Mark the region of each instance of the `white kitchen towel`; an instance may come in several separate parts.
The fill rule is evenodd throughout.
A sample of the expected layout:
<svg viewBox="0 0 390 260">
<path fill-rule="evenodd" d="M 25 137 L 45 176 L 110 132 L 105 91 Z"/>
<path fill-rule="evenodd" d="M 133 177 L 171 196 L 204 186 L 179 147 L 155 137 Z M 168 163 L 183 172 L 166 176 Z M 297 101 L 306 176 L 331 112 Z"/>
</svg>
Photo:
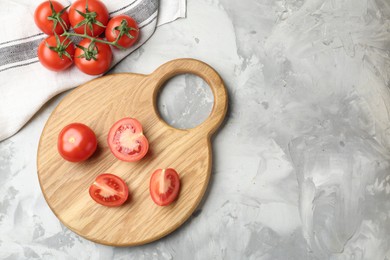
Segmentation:
<svg viewBox="0 0 390 260">
<path fill-rule="evenodd" d="M 44 68 L 39 62 L 37 55 L 37 49 L 39 44 L 45 37 L 34 24 L 33 14 L 40 1 L 22 0 L 0 0 L 0 16 L 3 21 L 0 25 L 0 141 L 5 139 L 16 133 L 46 102 L 59 93 L 77 86 L 96 77 L 81 73 L 75 66 L 63 72 L 52 72 Z M 106 5 L 111 16 L 122 14 L 130 15 L 138 22 L 140 29 L 140 37 L 136 45 L 126 50 L 114 50 L 112 67 L 123 59 L 149 39 L 157 25 L 161 25 L 185 16 L 186 0 L 102 0 Z M 65 6 L 76 0 L 57 0 Z"/>
</svg>

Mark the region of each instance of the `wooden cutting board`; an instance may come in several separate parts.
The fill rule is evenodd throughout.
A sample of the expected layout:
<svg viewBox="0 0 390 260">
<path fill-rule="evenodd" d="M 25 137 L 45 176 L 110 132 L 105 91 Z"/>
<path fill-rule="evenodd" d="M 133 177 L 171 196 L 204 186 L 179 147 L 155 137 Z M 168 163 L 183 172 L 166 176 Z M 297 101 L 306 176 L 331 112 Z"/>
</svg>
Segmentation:
<svg viewBox="0 0 390 260">
<path fill-rule="evenodd" d="M 62 223 L 79 235 L 98 243 L 116 246 L 133 246 L 152 242 L 174 231 L 189 218 L 203 197 L 210 177 L 212 161 L 212 154 L 210 138 L 223 121 L 227 108 L 227 93 L 223 83 L 216 71 L 203 62 L 192 59 L 177 59 L 169 62 L 161 66 L 150 75 L 134 74 L 120 74 L 108 75 L 91 81 L 75 89 L 62 100 L 53 112 L 47 122 L 42 133 L 38 149 L 37 163 L 38 175 L 43 194 L 49 206 Z M 156 105 L 157 95 L 162 85 L 171 77 L 184 73 L 190 73 L 200 76 L 208 83 L 214 95 L 214 105 L 210 116 L 200 125 L 192 129 L 180 130 L 167 125 L 160 117 Z M 142 160 L 132 163 L 120 161 L 113 156 L 107 144 L 107 135 L 112 124 L 124 117 L 137 118 L 143 126 L 144 132 L 150 143 L 149 153 Z M 98 141 L 98 149 L 90 159 L 81 163 L 70 163 L 61 158 L 57 150 L 57 137 L 63 127 L 74 122 L 84 123 L 95 131 Z M 88 188 L 100 173 L 111 173 L 123 178 L 129 187 L 130 199 L 122 207 L 110 208 L 96 203 L 89 197 Z M 149 181 L 154 170 L 169 167 L 176 169 L 181 179 L 181 190 L 177 201 L 166 207 L 156 206 L 149 195 Z"/>
</svg>

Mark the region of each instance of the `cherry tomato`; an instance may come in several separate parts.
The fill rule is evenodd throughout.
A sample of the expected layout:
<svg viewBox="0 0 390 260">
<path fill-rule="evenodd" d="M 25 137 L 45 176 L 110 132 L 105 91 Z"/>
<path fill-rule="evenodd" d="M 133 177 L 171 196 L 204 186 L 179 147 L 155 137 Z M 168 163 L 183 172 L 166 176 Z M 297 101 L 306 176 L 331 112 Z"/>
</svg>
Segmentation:
<svg viewBox="0 0 390 260">
<path fill-rule="evenodd" d="M 42 32 L 48 35 L 54 35 L 54 32 L 58 34 L 62 34 L 64 32 L 64 28 L 69 29 L 70 22 L 69 21 L 68 14 L 64 8 L 59 2 L 55 1 L 51 1 L 52 6 L 55 11 L 54 14 L 49 1 L 45 1 L 38 6 L 35 11 L 34 15 L 34 19 L 35 23 Z"/>
<path fill-rule="evenodd" d="M 64 127 L 60 133 L 58 137 L 58 142 L 57 144 L 60 155 L 66 160 L 73 162 L 78 162 L 83 161 L 89 158 L 95 151 L 97 147 L 97 139 L 94 132 L 87 126 L 83 124 L 79 123 L 73 123 Z"/>
<path fill-rule="evenodd" d="M 180 180 L 179 176 L 175 170 L 171 168 L 166 169 L 159 169 L 154 172 L 151 177 L 150 182 L 150 186 L 149 186 L 151 198 L 157 205 L 162 206 L 166 206 L 170 204 L 177 198 L 180 188 Z"/>
<path fill-rule="evenodd" d="M 72 60 L 75 52 L 74 47 L 71 41 L 62 36 L 50 36 L 41 42 L 38 48 L 38 57 L 40 61 L 43 66 L 50 70 L 57 71 L 61 71 L 66 69 L 73 64 Z M 50 46 L 51 48 L 47 47 Z"/>
<path fill-rule="evenodd" d="M 76 33 L 83 34 L 86 28 L 86 33 L 90 36 L 98 36 L 104 32 L 109 19 L 109 14 L 107 9 L 105 5 L 101 1 L 97 0 L 76 0 L 71 6 L 69 12 L 69 17 L 70 23 Z M 76 10 L 84 14 L 86 17 L 77 12 Z M 88 10 L 85 9 L 88 3 Z"/>
<path fill-rule="evenodd" d="M 133 118 L 123 118 L 115 123 L 111 128 L 108 135 L 108 144 L 114 156 L 121 160 L 131 162 L 137 161 L 141 159 L 146 155 L 148 151 L 149 145 L 147 138 L 143 134 L 142 127 L 139 121 Z"/>
<path fill-rule="evenodd" d="M 105 31 L 105 35 L 107 40 L 111 42 L 114 42 L 122 31 L 122 36 L 119 38 L 118 43 L 121 47 L 127 48 L 131 47 L 138 40 L 139 34 L 139 29 L 136 21 L 132 18 L 126 15 L 120 15 L 114 17 L 109 21 Z"/>
<path fill-rule="evenodd" d="M 102 205 L 110 207 L 114 207 L 122 205 L 127 199 L 129 194 L 128 188 L 125 182 L 119 177 L 115 175 L 106 173 L 100 175 L 96 178 L 94 183 L 89 187 L 89 193 L 93 200 Z"/>
<path fill-rule="evenodd" d="M 92 75 L 98 75 L 103 73 L 107 71 L 110 67 L 112 60 L 112 51 L 110 47 L 106 44 L 98 42 L 94 43 L 95 47 L 89 49 L 90 43 L 91 45 L 91 40 L 86 38 L 82 40 L 79 44 L 84 50 L 80 48 L 76 48 L 74 61 L 79 70 L 87 74 Z"/>
</svg>

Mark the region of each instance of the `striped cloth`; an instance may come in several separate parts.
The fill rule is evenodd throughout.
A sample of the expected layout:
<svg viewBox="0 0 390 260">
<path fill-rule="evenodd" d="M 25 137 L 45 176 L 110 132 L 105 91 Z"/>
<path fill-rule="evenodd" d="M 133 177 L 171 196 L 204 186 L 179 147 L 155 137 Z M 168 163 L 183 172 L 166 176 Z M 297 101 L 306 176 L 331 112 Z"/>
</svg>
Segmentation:
<svg viewBox="0 0 390 260">
<path fill-rule="evenodd" d="M 0 16 L 3 21 L 0 25 L 0 141 L 5 139 L 16 133 L 46 102 L 59 93 L 79 85 L 96 77 L 83 74 L 74 66 L 63 72 L 58 73 L 47 70 L 39 63 L 37 56 L 37 49 L 40 42 L 46 37 L 35 25 L 33 15 L 36 7 L 41 1 L 21 0 L 0 0 Z M 111 16 L 126 14 L 133 17 L 138 22 L 140 29 L 140 37 L 136 45 L 124 51 L 120 50 L 114 50 L 112 67 L 123 59 L 149 39 L 157 26 L 185 16 L 185 0 L 171 0 L 167 1 L 151 0 L 102 0 L 106 5 Z M 66 6 L 76 0 L 56 0 Z"/>
</svg>

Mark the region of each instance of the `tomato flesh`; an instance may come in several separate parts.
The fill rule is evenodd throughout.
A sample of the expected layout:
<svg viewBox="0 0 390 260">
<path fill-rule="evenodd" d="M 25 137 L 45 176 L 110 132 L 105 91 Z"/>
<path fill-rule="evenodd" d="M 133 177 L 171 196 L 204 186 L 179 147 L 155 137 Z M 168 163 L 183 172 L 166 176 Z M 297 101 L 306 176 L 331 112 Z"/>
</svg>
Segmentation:
<svg viewBox="0 0 390 260">
<path fill-rule="evenodd" d="M 90 186 L 89 193 L 92 199 L 98 203 L 105 206 L 112 207 L 116 207 L 122 205 L 128 198 L 129 192 L 128 187 L 124 181 L 119 177 L 115 175 L 106 173 L 100 175 L 96 178 L 94 183 Z"/>
<path fill-rule="evenodd" d="M 58 137 L 57 147 L 60 154 L 65 160 L 72 162 L 78 162 L 83 161 L 89 158 L 95 151 L 97 147 L 97 139 L 95 133 L 87 126 L 83 124 L 77 123 L 73 123 L 64 127 L 60 133 Z"/>
<path fill-rule="evenodd" d="M 180 187 L 180 180 L 179 176 L 175 170 L 171 168 L 166 169 L 159 169 L 154 172 L 151 177 L 150 182 L 150 194 L 152 199 L 157 205 L 162 206 L 166 206 L 172 203 L 177 197 L 179 193 Z"/>
<path fill-rule="evenodd" d="M 138 120 L 131 118 L 123 118 L 114 124 L 111 128 L 108 135 L 108 144 L 112 153 L 119 159 L 124 161 L 131 162 L 137 161 L 143 158 L 147 153 L 149 148 L 149 144 L 147 138 L 143 135 L 142 127 Z"/>
</svg>

